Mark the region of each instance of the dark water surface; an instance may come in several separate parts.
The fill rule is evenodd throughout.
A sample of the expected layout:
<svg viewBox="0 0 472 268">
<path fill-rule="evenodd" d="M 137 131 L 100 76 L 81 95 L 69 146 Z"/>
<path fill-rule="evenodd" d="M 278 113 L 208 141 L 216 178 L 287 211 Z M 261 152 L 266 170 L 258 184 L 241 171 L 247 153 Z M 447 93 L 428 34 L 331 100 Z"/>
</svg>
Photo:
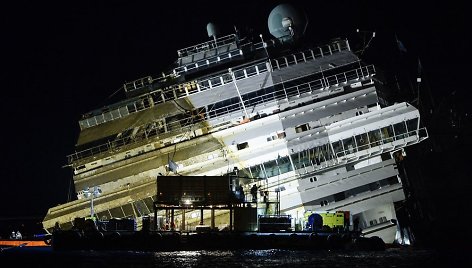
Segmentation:
<svg viewBox="0 0 472 268">
<path fill-rule="evenodd" d="M 62 267 L 66 268 L 83 267 L 91 268 L 100 267 L 223 267 L 229 268 L 234 267 L 424 267 L 472 267 L 468 250 L 439 250 L 408 248 L 393 248 L 378 252 L 360 251 L 337 251 L 319 250 L 315 251 L 295 250 L 254 250 L 208 251 L 204 250 L 198 251 L 148 252 L 126 251 L 55 251 L 50 248 L 10 248 L 0 253 L 0 267 Z"/>
</svg>

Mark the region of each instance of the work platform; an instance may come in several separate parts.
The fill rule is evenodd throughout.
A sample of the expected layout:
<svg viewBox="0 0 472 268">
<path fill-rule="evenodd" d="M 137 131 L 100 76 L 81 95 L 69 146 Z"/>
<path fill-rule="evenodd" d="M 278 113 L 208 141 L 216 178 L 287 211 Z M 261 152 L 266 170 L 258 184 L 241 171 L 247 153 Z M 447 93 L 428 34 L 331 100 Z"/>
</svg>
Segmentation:
<svg viewBox="0 0 472 268">
<path fill-rule="evenodd" d="M 280 210 L 279 205 L 279 193 L 271 193 L 275 198 L 269 198 L 269 192 L 260 190 L 260 187 L 256 187 L 253 193 L 244 194 L 243 183 L 248 185 L 248 179 L 228 176 L 162 176 L 157 178 L 157 196 L 154 205 L 154 215 L 153 224 L 142 224 L 150 227 L 150 230 L 158 231 L 161 230 L 187 230 L 185 226 L 187 218 L 186 215 L 188 211 L 199 211 L 200 221 L 198 227 L 202 228 L 206 227 L 210 230 L 216 230 L 215 219 L 215 211 L 219 210 L 223 210 L 227 211 L 229 215 L 227 231 L 254 231 L 258 229 L 258 209 L 263 209 L 265 215 L 270 206 L 274 207 L 273 214 L 278 216 Z M 159 226 L 158 216 L 158 212 L 163 210 L 165 211 L 165 227 Z M 210 211 L 210 225 L 204 226 L 204 211 Z M 180 228 L 175 223 L 175 217 L 178 212 L 181 219 Z"/>
</svg>

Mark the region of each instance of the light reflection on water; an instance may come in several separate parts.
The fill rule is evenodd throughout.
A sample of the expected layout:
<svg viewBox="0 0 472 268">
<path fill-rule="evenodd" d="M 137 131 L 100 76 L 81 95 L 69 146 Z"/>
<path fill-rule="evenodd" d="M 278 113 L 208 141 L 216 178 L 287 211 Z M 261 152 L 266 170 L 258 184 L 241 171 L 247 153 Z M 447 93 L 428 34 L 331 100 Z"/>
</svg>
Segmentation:
<svg viewBox="0 0 472 268">
<path fill-rule="evenodd" d="M 386 251 L 380 252 L 346 251 L 297 251 L 289 250 L 272 249 L 268 250 L 248 250 L 226 251 L 193 251 L 171 252 L 154 252 L 155 262 L 160 267 L 285 267 L 289 266 L 304 267 L 413 267 L 417 267 L 434 257 L 433 251 L 427 250 L 390 249 Z"/>
<path fill-rule="evenodd" d="M 96 268 L 111 267 L 115 268 L 124 267 L 142 268 L 149 267 L 223 267 L 227 268 L 238 267 L 345 267 L 425 267 L 429 266 L 436 267 L 440 264 L 444 267 L 464 267 L 464 262 L 469 262 L 470 257 L 463 251 L 451 251 L 447 252 L 431 250 L 407 248 L 397 248 L 379 252 L 359 251 L 298 250 L 283 250 L 279 249 L 259 250 L 214 250 L 159 252 L 122 251 L 57 251 L 41 249 L 29 249 L 24 248 L 5 251 L 0 254 L 0 264 L 7 263 L 15 264 L 15 267 L 59 267 L 72 268 L 79 267 Z"/>
</svg>

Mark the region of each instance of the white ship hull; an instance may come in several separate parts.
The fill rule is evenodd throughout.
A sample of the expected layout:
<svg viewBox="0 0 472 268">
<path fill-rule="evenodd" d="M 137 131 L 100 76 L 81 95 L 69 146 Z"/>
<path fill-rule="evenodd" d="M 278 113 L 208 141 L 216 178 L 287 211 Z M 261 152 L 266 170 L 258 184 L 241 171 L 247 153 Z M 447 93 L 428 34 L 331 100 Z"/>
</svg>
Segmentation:
<svg viewBox="0 0 472 268">
<path fill-rule="evenodd" d="M 50 230 L 56 225 L 70 229 L 75 218 L 89 216 L 91 199 L 85 197 L 83 189 L 99 186 L 102 194 L 94 199 L 94 213 L 100 218 L 141 217 L 153 213 L 153 203 L 157 194 L 156 177 L 162 175 L 196 175 L 217 176 L 237 173 L 248 194 L 250 185 L 256 184 L 263 190 L 280 195 L 278 211 L 292 216 L 294 229 L 298 226 L 304 226 L 304 212 L 309 211 L 350 211 L 352 227 L 362 229 L 366 236 L 379 236 L 389 243 L 395 239 L 396 226 L 388 224 L 397 221 L 394 204 L 406 200 L 396 164 L 405 147 L 420 142 L 428 136 L 420 126 L 420 116 L 418 110 L 407 103 L 383 105 L 377 94 L 374 65 L 362 66 L 355 54 L 351 52 L 347 41 L 337 41 L 328 45 L 274 58 L 262 58 L 249 65 L 244 65 L 163 88 L 152 87 L 153 78 L 141 79 L 125 85 L 125 89 L 137 96 L 89 114 L 80 121 L 81 131 L 77 145 L 79 151 L 69 156 L 69 162 L 74 171 L 74 180 L 78 200 L 50 209 L 43 223 L 45 229 Z M 204 64 L 209 64 L 214 50 L 195 52 L 190 60 L 187 55 L 179 58 L 180 67 L 172 71 L 168 76 L 179 76 L 197 66 L 196 58 L 207 58 Z M 248 47 L 237 45 L 230 35 L 217 49 L 230 59 L 244 57 Z M 259 213 L 275 212 L 273 207 Z M 221 61 L 223 56 L 218 56 L 217 61 Z"/>
</svg>

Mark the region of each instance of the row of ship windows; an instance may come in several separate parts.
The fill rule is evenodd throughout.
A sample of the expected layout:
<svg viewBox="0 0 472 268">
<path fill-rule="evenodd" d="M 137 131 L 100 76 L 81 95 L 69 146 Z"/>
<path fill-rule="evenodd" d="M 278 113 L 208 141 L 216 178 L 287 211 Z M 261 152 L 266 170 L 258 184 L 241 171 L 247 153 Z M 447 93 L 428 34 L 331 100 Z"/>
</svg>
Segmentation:
<svg viewBox="0 0 472 268">
<path fill-rule="evenodd" d="M 236 111 L 242 111 L 242 106 L 238 97 L 229 99 L 225 100 L 206 106 L 198 108 L 154 121 L 145 126 L 139 128 L 138 133 L 134 133 L 133 129 L 129 129 L 119 134 L 113 141 L 109 141 L 104 144 L 85 150 L 69 156 L 69 162 L 78 159 L 90 156 L 94 154 L 109 150 L 110 142 L 113 143 L 113 149 L 133 141 L 157 135 L 161 133 L 167 133 L 173 131 L 178 131 L 187 126 L 212 118 L 217 118 Z M 246 106 L 249 107 L 267 103 L 277 99 L 281 99 L 285 96 L 284 91 L 289 92 L 293 91 L 300 92 L 298 85 L 296 85 L 283 89 L 283 85 L 276 85 L 273 87 L 267 88 L 263 88 L 257 91 L 244 94 L 242 97 Z M 309 82 L 301 82 L 300 85 L 305 85 L 301 88 L 311 88 Z M 143 110 L 149 103 L 149 99 L 144 99 L 142 105 Z M 260 117 L 265 116 L 262 113 Z M 298 80 L 303 81 L 303 79 Z"/>
<path fill-rule="evenodd" d="M 293 166 L 297 170 L 301 171 L 310 166 L 313 167 L 322 166 L 323 163 L 344 155 L 368 149 L 379 145 L 408 137 L 418 135 L 418 118 L 417 118 L 391 125 L 372 131 L 358 135 L 330 144 L 326 144 L 298 152 L 287 156 L 242 169 L 241 173 L 252 178 L 268 178 L 282 174 L 293 170 Z M 238 150 L 249 148 L 249 144 L 245 142 L 237 145 Z M 318 178 L 312 177 L 309 182 L 316 182 Z M 278 137 L 285 138 L 285 133 L 280 133 Z M 294 162 L 292 167 L 290 159 Z"/>
<path fill-rule="evenodd" d="M 419 135 L 418 130 L 418 117 L 410 120 L 404 121 L 391 125 L 386 126 L 379 129 L 373 130 L 367 133 L 363 133 L 355 136 L 334 142 L 330 144 L 326 144 L 313 148 L 301 151 L 295 155 L 291 155 L 296 169 L 311 167 L 315 168 L 324 162 L 353 153 L 369 149 L 383 144 L 392 142 L 396 140 L 400 140 L 411 136 L 415 136 Z"/>
<path fill-rule="evenodd" d="M 346 199 L 357 196 L 363 193 L 375 191 L 383 188 L 381 187 L 386 187 L 398 184 L 398 178 L 395 176 L 387 178 L 378 181 L 363 185 L 358 186 L 345 191 L 340 192 L 326 196 L 308 202 L 314 205 L 318 205 L 321 207 L 329 205 L 333 203 L 339 202 Z"/>
<path fill-rule="evenodd" d="M 159 120 L 159 132 L 166 132 L 180 129 L 181 128 L 201 121 L 222 116 L 235 111 L 242 111 L 242 106 L 239 97 L 235 97 L 230 99 L 225 100 L 206 106 L 165 118 Z M 260 89 L 260 90 L 242 95 L 242 98 L 246 107 L 254 106 L 267 103 L 276 100 L 282 99 L 286 96 L 291 96 L 296 95 L 313 90 L 315 88 L 319 88 L 321 84 L 317 84 L 312 81 L 298 84 L 287 88 L 282 85 L 276 85 L 273 87 Z M 303 125 L 295 130 L 299 132 L 307 130 L 309 126 L 303 126 Z M 153 123 L 152 123 L 146 127 L 154 128 Z"/>
<path fill-rule="evenodd" d="M 384 216 L 383 216 L 379 218 L 379 221 L 377 221 L 377 219 L 370 220 L 370 226 L 373 226 L 379 224 L 380 221 L 380 223 L 387 222 L 387 218 Z"/>
<path fill-rule="evenodd" d="M 189 86 L 186 83 L 177 85 L 161 90 L 154 91 L 147 96 L 125 106 L 115 109 L 111 111 L 103 110 L 101 114 L 82 120 L 79 123 L 82 129 L 90 127 L 125 116 L 131 113 L 152 107 L 149 103 L 148 97 L 151 98 L 153 103 L 160 103 L 180 98 L 201 91 L 233 82 L 232 81 L 231 73 L 227 73 L 216 77 L 212 77 L 198 81 L 193 81 L 188 84 L 194 84 Z M 372 75 L 375 71 L 374 67 L 371 65 L 339 74 L 325 77 L 321 80 L 317 81 L 321 87 L 328 86 L 333 84 L 346 83 L 350 80 Z M 263 62 L 234 72 L 234 76 L 236 80 L 250 77 L 268 71 L 267 62 Z M 284 97 L 291 97 L 286 92 Z M 303 92 L 298 91 L 298 95 Z M 303 57 L 306 62 L 306 57 Z"/>
<path fill-rule="evenodd" d="M 116 148 L 135 141 L 145 139 L 163 133 L 167 133 L 173 131 L 178 131 L 183 128 L 211 118 L 218 118 L 235 111 L 242 111 L 242 106 L 238 97 L 218 102 L 212 105 L 206 106 L 158 120 L 151 123 L 143 127 L 139 127 L 138 133 L 134 133 L 133 129 L 129 129 L 117 135 L 113 141 L 108 141 L 104 144 L 78 152 L 68 156 L 69 162 L 103 152 L 107 151 L 111 148 Z M 257 91 L 242 95 L 245 105 L 249 107 L 267 103 L 277 99 L 281 99 L 285 96 L 295 94 L 309 90 L 315 90 L 313 82 L 303 82 L 307 80 L 301 78 L 299 83 L 286 88 L 282 85 L 278 84 L 270 88 L 264 88 Z M 306 131 L 309 126 L 299 126 L 296 132 Z M 311 102 L 316 102 L 316 99 L 312 99 Z M 262 114 L 261 117 L 267 114 Z"/>
<path fill-rule="evenodd" d="M 109 111 L 104 110 L 104 112 L 98 115 L 83 119 L 79 123 L 82 129 L 94 126 L 120 118 L 139 111 L 147 109 L 156 104 L 175 100 L 189 95 L 195 93 L 233 82 L 232 76 L 229 72 L 220 76 L 210 78 L 199 81 L 192 81 L 170 87 L 163 90 L 158 90 L 154 91 L 145 97 L 113 110 Z M 234 76 L 236 80 L 244 79 L 267 71 L 267 62 L 263 62 L 256 65 L 235 71 Z"/>
<path fill-rule="evenodd" d="M 326 144 L 302 151 L 291 155 L 295 169 L 299 169 L 303 170 L 309 167 L 315 168 L 330 160 L 380 145 L 411 136 L 418 135 L 418 117 L 410 120 L 404 121 L 378 129 L 374 130 L 328 144 Z M 281 174 L 281 170 L 274 168 L 273 163 L 266 163 L 269 167 L 265 168 L 263 163 L 259 169 L 259 165 L 253 167 L 254 172 L 246 172 L 253 177 L 271 177 L 267 174 L 275 174 L 274 176 Z M 165 132 L 165 126 L 161 123 L 154 123 L 152 127 L 146 129 L 146 137 L 159 134 L 161 132 Z M 287 134 L 283 131 L 269 135 L 266 139 L 268 142 L 277 139 L 284 139 Z M 250 147 L 249 142 L 243 142 L 236 145 L 237 150 L 243 150 Z M 109 143 L 108 146 L 119 147 L 120 144 Z M 75 169 L 78 170 L 85 168 L 83 164 Z M 291 171 L 291 165 L 286 172 Z"/>
</svg>

